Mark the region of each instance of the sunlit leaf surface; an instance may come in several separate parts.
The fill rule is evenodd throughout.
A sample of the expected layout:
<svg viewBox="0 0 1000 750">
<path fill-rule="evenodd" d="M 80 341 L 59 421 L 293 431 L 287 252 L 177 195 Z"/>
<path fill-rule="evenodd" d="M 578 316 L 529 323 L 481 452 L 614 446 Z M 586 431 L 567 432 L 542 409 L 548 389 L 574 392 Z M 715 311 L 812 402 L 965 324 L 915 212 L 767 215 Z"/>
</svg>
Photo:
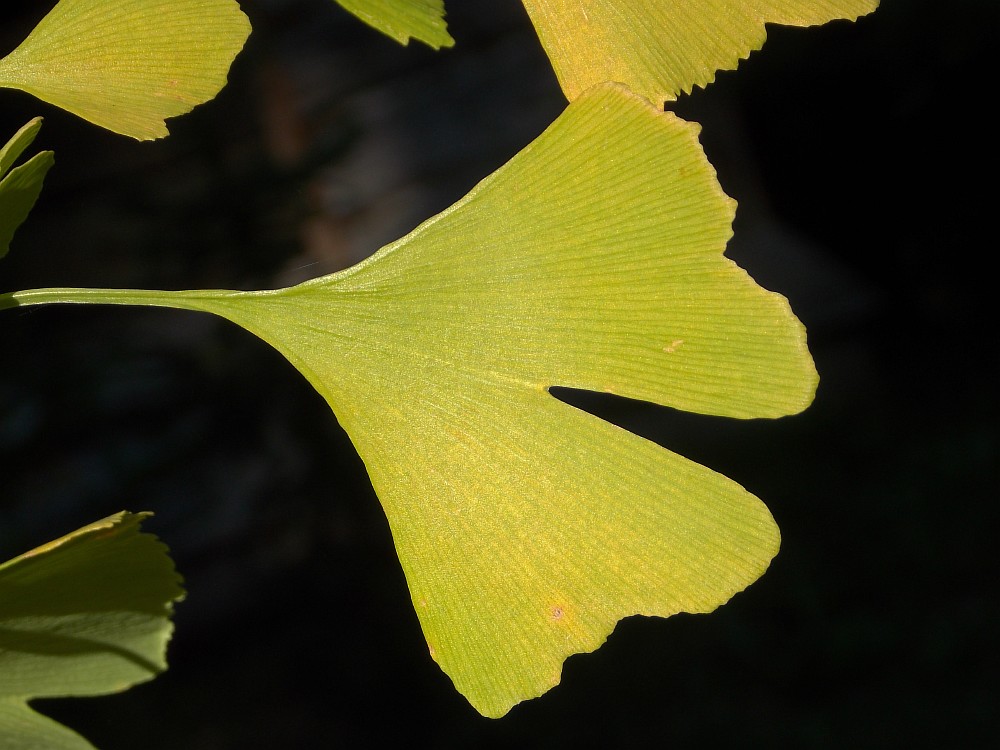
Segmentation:
<svg viewBox="0 0 1000 750">
<path fill-rule="evenodd" d="M 10 169 L 27 147 L 31 145 L 42 124 L 41 118 L 34 118 L 19 130 L 0 150 L 0 259 L 7 254 L 14 234 L 30 213 L 40 194 L 46 174 L 55 161 L 52 151 L 45 151 L 37 154 L 20 166 Z"/>
<path fill-rule="evenodd" d="M 166 668 L 165 651 L 171 632 L 172 604 L 182 596 L 180 581 L 164 545 L 138 527 L 147 514 L 120 513 L 88 526 L 0 565 L 0 746 L 6 750 L 73 750 L 91 748 L 90 744 L 70 730 L 33 711 L 26 702 L 39 697 L 89 696 L 113 693 L 148 680 Z"/>
<path fill-rule="evenodd" d="M 681 93 L 712 82 L 718 70 L 734 69 L 743 58 L 764 44 L 766 23 L 800 26 L 818 25 L 834 19 L 855 19 L 876 9 L 879 0 L 523 0 L 567 97 L 572 100 L 589 87 L 607 81 L 621 82 L 656 103 L 674 99 Z"/>
<path fill-rule="evenodd" d="M 734 213 L 697 141 L 698 127 L 657 110 L 621 86 L 602 86 L 580 96 L 544 134 L 457 204 L 351 270 L 272 292 L 39 290 L 0 296 L 0 308 L 53 301 L 163 305 L 215 312 L 250 330 L 282 352 L 326 398 L 363 458 L 384 508 L 432 656 L 479 711 L 495 717 L 558 683 L 565 657 L 598 648 L 622 617 L 711 611 L 760 576 L 779 547 L 778 530 L 764 505 L 732 481 L 552 397 L 547 388 L 557 385 L 608 392 L 702 413 L 748 418 L 795 414 L 811 401 L 817 380 L 801 326 L 782 297 L 762 289 L 723 255 Z"/>
<path fill-rule="evenodd" d="M 233 0 L 61 0 L 18 47 L 0 62 L 0 87 L 21 89 L 107 129 L 139 139 L 151 139 L 168 135 L 164 119 L 177 116 L 214 97 L 225 84 L 230 65 L 250 33 L 250 23 Z"/>
<path fill-rule="evenodd" d="M 436 49 L 453 46 L 454 40 L 446 29 L 444 0 L 336 0 L 341 6 L 370 25 L 402 44 L 407 44 L 411 38 L 421 41 Z"/>
</svg>

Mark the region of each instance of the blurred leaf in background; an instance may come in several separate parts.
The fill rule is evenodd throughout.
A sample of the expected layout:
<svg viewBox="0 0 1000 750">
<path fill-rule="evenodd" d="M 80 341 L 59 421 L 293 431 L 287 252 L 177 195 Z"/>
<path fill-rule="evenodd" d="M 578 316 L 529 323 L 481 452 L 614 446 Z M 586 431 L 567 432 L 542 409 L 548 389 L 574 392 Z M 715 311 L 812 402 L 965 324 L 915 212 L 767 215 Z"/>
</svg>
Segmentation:
<svg viewBox="0 0 1000 750">
<path fill-rule="evenodd" d="M 27 702 L 40 697 L 92 696 L 114 693 L 151 679 L 167 668 L 165 653 L 172 630 L 171 617 L 174 603 L 182 598 L 181 578 L 175 571 L 166 546 L 138 527 L 149 514 L 122 512 L 85 527 L 0 565 L 0 746 L 7 750 L 84 750 L 92 746 L 73 731 L 33 711 Z"/>
<path fill-rule="evenodd" d="M 30 158 L 22 165 L 13 167 L 20 156 L 30 146 L 41 127 L 42 118 L 34 118 L 19 130 L 0 150 L 0 259 L 8 253 L 11 240 L 18 227 L 23 223 L 34 206 L 42 189 L 45 176 L 54 163 L 54 154 L 50 151 L 43 151 Z"/>
</svg>

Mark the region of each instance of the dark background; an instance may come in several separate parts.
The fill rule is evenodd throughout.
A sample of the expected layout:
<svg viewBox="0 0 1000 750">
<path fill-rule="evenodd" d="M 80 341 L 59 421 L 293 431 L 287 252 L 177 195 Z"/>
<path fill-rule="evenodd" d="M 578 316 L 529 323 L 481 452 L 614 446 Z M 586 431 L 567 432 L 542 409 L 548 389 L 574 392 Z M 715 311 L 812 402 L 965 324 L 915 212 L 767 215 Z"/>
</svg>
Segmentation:
<svg viewBox="0 0 1000 750">
<path fill-rule="evenodd" d="M 358 747 L 397 739 L 433 747 L 728 745 L 814 747 L 980 746 L 998 734 L 996 549 L 998 482 L 996 287 L 988 262 L 995 251 L 997 126 L 989 113 L 995 95 L 1000 7 L 994 0 L 886 0 L 872 18 L 807 30 L 772 28 L 765 50 L 676 105 L 677 112 L 704 124 L 703 143 L 740 210 L 731 254 L 764 285 L 784 293 L 805 322 L 822 380 L 815 404 L 803 416 L 746 423 L 684 415 L 646 404 L 575 394 L 564 397 L 732 477 L 766 501 L 783 531 L 783 548 L 764 578 L 713 615 L 625 620 L 598 653 L 568 659 L 561 686 L 496 721 L 479 718 L 428 657 L 383 517 L 358 457 L 321 399 L 281 357 L 253 337 L 208 316 L 161 310 L 53 307 L 3 312 L 0 328 L 0 559 L 121 509 L 156 511 L 147 527 L 170 545 L 190 593 L 178 610 L 169 672 L 119 696 L 43 704 L 105 750 Z M 144 145 L 99 130 L 17 92 L 1 92 L 0 139 L 39 113 L 47 120 L 37 143 L 58 153 L 41 201 L 0 269 L 3 290 L 62 285 L 85 286 L 267 288 L 331 272 L 358 260 L 453 202 L 541 131 L 565 105 L 518 0 L 451 0 L 449 18 L 457 48 L 435 53 L 416 43 L 403 49 L 360 24 L 328 0 L 244 0 L 255 31 L 218 99 L 171 123 L 171 138 Z M 0 52 L 14 47 L 50 3 L 5 3 Z"/>
</svg>

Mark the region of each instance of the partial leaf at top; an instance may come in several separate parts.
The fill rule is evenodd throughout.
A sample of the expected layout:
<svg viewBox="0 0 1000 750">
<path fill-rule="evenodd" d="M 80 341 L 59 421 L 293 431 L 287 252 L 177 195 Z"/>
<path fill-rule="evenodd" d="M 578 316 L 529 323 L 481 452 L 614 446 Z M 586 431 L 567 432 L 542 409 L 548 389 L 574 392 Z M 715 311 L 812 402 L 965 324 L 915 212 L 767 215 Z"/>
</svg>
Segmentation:
<svg viewBox="0 0 1000 750">
<path fill-rule="evenodd" d="M 454 40 L 446 29 L 444 0 L 336 0 L 341 6 L 371 26 L 402 44 L 407 44 L 412 37 L 436 49 L 453 46 Z"/>
<path fill-rule="evenodd" d="M 658 110 L 622 87 L 606 84 L 579 96 L 546 132 L 454 206 L 352 269 L 286 289 L 268 292 L 83 290 L 38 290 L 1 296 L 0 307 L 58 301 L 161 305 L 208 311 L 228 318 L 269 342 L 289 359 L 328 401 L 362 456 L 385 511 L 431 655 L 478 710 L 494 717 L 558 684 L 565 657 L 598 648 L 622 617 L 710 611 L 761 576 L 779 545 L 778 531 L 765 506 L 733 481 L 553 398 L 547 390 L 556 385 L 607 392 L 702 413 L 748 418 L 795 414 L 811 401 L 817 380 L 802 328 L 782 297 L 764 290 L 724 255 L 734 213 L 697 141 L 698 127 Z"/>
<path fill-rule="evenodd" d="M 18 167 L 11 169 L 12 165 L 31 144 L 41 127 L 42 118 L 34 118 L 19 130 L 0 150 L 0 259 L 7 254 L 14 234 L 27 217 L 39 197 L 46 174 L 54 163 L 53 151 L 45 151 L 37 154 Z"/>
<path fill-rule="evenodd" d="M 712 82 L 718 70 L 734 69 L 742 59 L 764 44 L 766 23 L 800 26 L 818 25 L 834 19 L 855 19 L 874 10 L 880 0 L 523 0 L 567 97 L 572 100 L 589 87 L 605 81 L 621 82 L 656 103 L 675 99 L 681 93 Z"/>
<path fill-rule="evenodd" d="M 33 711 L 27 703 L 34 698 L 100 695 L 117 692 L 150 679 L 166 668 L 165 651 L 171 632 L 172 604 L 182 596 L 179 579 L 164 545 L 138 528 L 147 514 L 120 513 L 92 524 L 0 565 L 0 746 L 6 750 L 89 750 L 93 746 L 71 730 Z"/>
<path fill-rule="evenodd" d="M 230 65 L 250 33 L 250 24 L 234 0 L 61 0 L 20 45 L 0 62 L 0 87 L 20 89 L 112 131 L 143 140 L 167 136 L 164 120 L 184 113 L 215 96 L 225 84 Z"/>
</svg>

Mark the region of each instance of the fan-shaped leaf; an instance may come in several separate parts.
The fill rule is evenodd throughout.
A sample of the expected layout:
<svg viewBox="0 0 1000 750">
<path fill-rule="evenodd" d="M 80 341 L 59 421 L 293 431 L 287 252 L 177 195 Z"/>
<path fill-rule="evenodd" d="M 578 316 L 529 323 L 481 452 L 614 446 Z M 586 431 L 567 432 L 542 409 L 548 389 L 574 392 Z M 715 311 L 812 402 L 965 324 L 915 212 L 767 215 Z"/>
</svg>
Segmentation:
<svg viewBox="0 0 1000 750">
<path fill-rule="evenodd" d="M 446 30 L 444 0 L 336 0 L 341 6 L 374 28 L 382 32 L 402 44 L 407 44 L 412 37 L 436 49 L 453 46 L 454 40 Z"/>
<path fill-rule="evenodd" d="M 0 86 L 20 89 L 115 132 L 144 140 L 168 135 L 164 119 L 177 116 L 214 97 L 225 84 L 229 67 L 250 33 L 249 21 L 232 0 L 61 0 L 19 47 L 0 61 Z"/>
<path fill-rule="evenodd" d="M 716 71 L 735 68 L 741 60 L 765 43 L 765 23 L 801 26 L 817 25 L 838 18 L 855 19 L 876 9 L 879 0 L 523 0 L 567 97 L 572 100 L 591 86 L 606 81 L 619 81 L 656 103 L 675 99 L 679 94 L 714 81 Z"/>
<path fill-rule="evenodd" d="M 362 455 L 386 513 L 432 655 L 480 712 L 495 716 L 557 684 L 565 657 L 599 647 L 621 617 L 710 611 L 755 580 L 778 549 L 778 531 L 765 507 L 737 484 L 549 396 L 546 388 L 557 385 L 610 392 L 699 412 L 742 417 L 771 417 L 801 411 L 812 399 L 816 377 L 800 326 L 781 297 L 765 291 L 723 256 L 733 212 L 697 142 L 697 127 L 653 110 L 619 88 L 603 87 L 580 98 L 546 133 L 458 204 L 352 270 L 281 292 L 233 299 L 209 306 L 282 350 L 328 400 Z"/>
<path fill-rule="evenodd" d="M 597 648 L 622 617 L 711 611 L 759 577 L 778 548 L 778 532 L 766 508 L 736 483 L 555 399 L 546 390 L 555 385 L 609 392 L 692 411 L 738 417 L 774 417 L 799 411 L 810 402 L 817 381 L 801 327 L 783 298 L 762 289 L 723 255 L 734 211 L 697 142 L 697 126 L 660 112 L 620 86 L 601 86 L 581 95 L 541 137 L 451 208 L 356 267 L 291 288 L 271 292 L 39 290 L 0 297 L 0 306 L 62 301 L 165 305 L 214 312 L 250 330 L 280 350 L 327 399 L 363 458 L 384 508 L 431 653 L 476 708 L 493 717 L 557 684 L 565 657 Z"/>
<path fill-rule="evenodd" d="M 149 515 L 123 512 L 88 526 L 0 565 L 0 746 L 7 750 L 73 750 L 91 748 L 90 744 L 66 728 L 34 712 L 26 702 L 39 697 L 86 696 L 114 693 L 148 680 L 166 668 L 165 651 L 171 632 L 172 603 L 182 598 L 182 588 L 165 546 L 150 535 L 139 531 L 140 522 Z"/>
</svg>

